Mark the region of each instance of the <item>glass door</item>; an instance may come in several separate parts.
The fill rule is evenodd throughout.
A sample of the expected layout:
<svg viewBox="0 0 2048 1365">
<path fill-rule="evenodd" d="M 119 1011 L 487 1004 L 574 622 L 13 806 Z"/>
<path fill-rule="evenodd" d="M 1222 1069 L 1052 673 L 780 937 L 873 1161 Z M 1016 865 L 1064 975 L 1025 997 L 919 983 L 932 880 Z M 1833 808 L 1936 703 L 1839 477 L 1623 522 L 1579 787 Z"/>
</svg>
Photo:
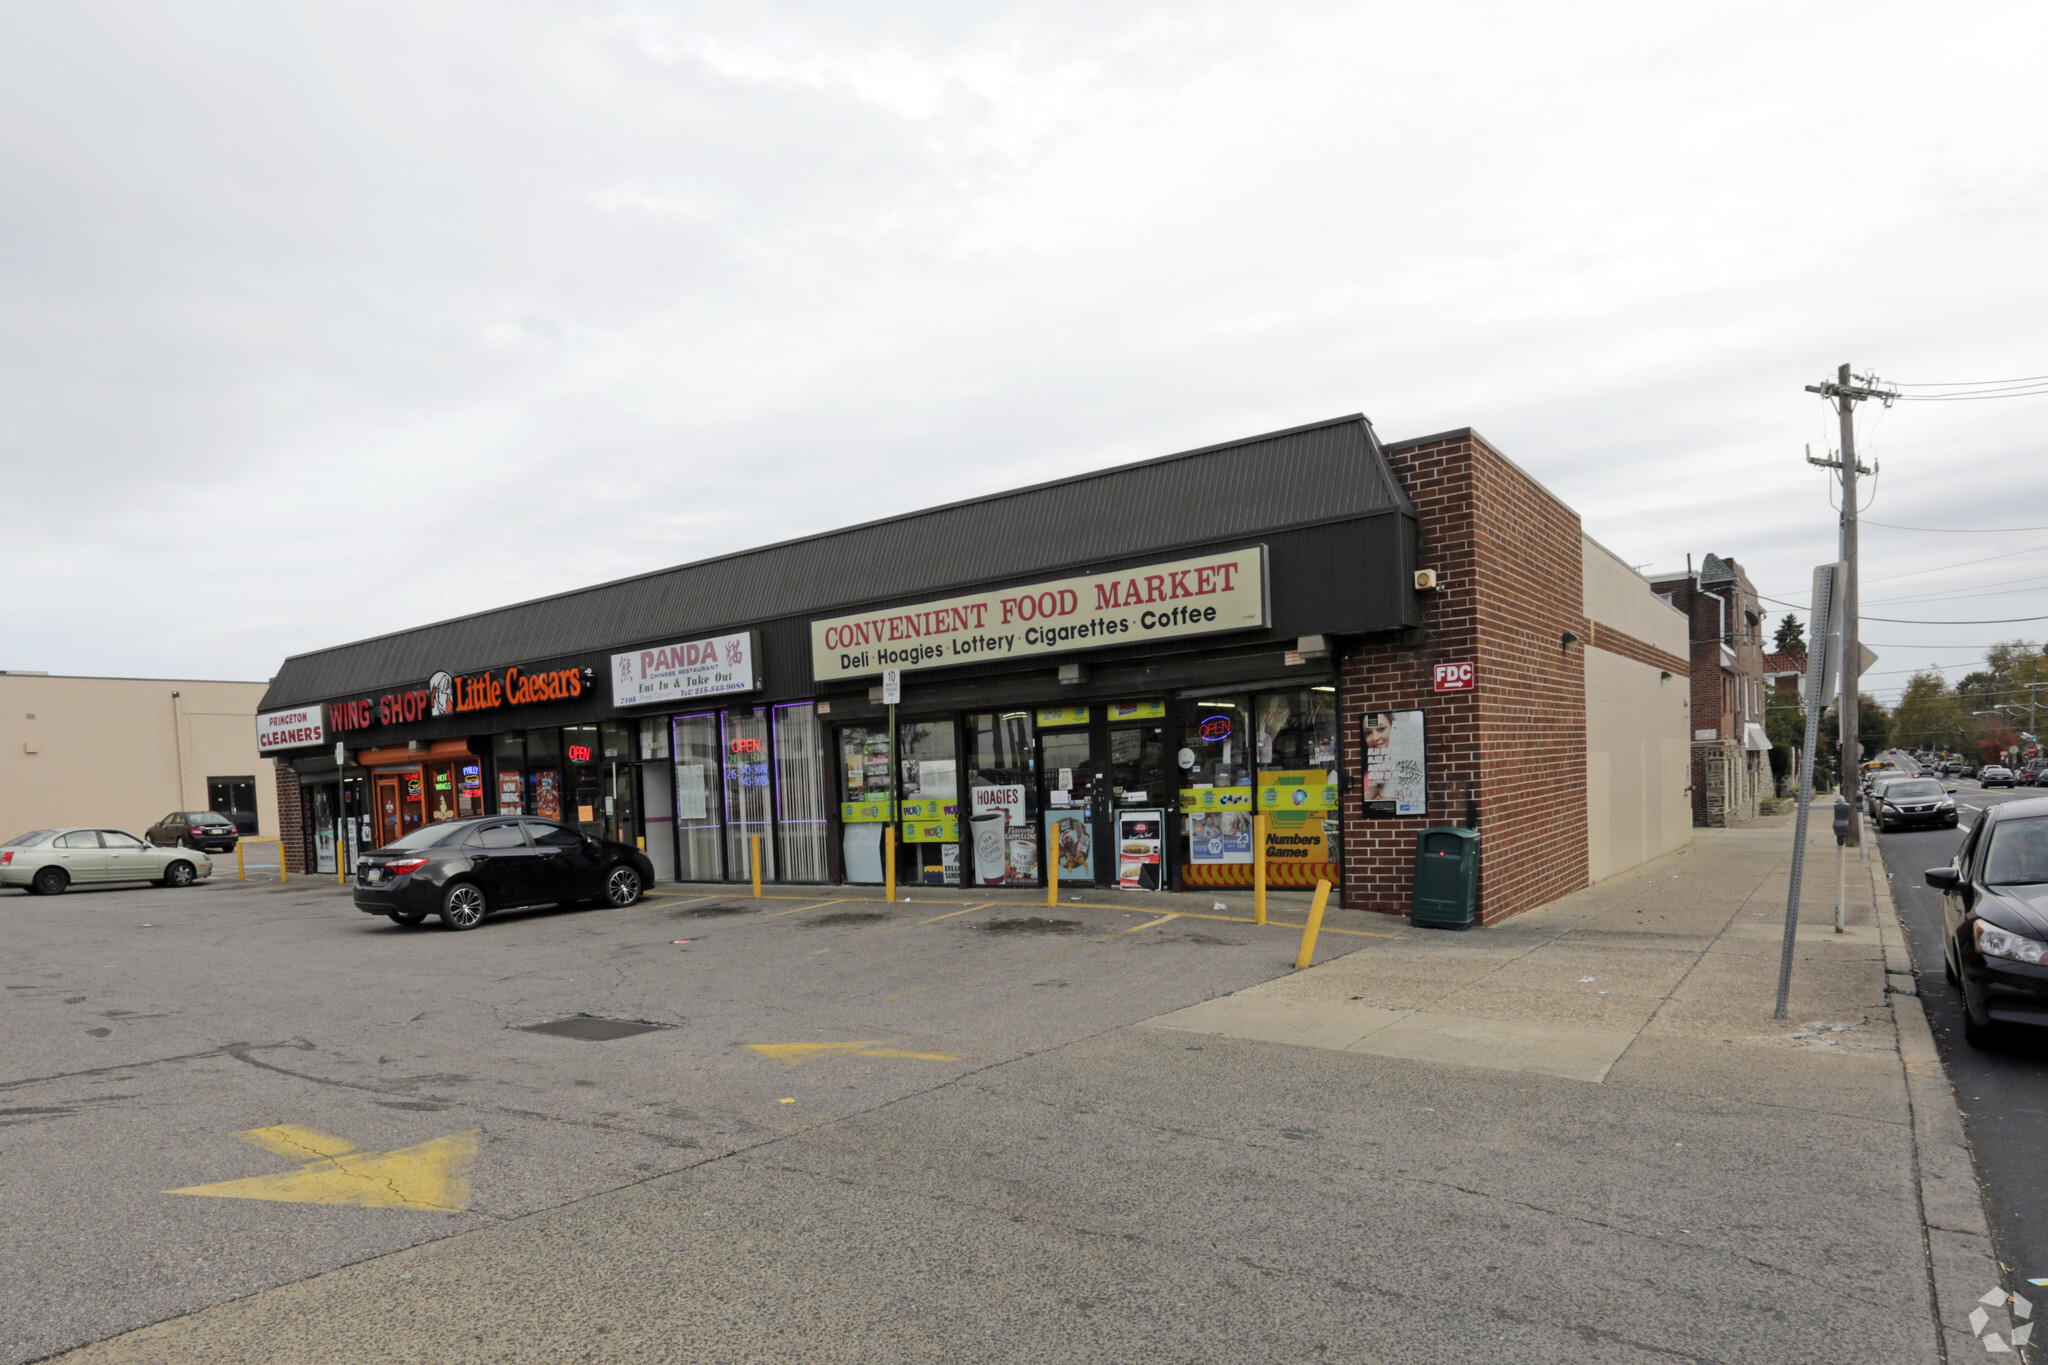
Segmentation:
<svg viewBox="0 0 2048 1365">
<path fill-rule="evenodd" d="M 904 884 L 959 885 L 961 880 L 956 733 L 955 722 L 948 720 L 903 722 L 898 726 L 901 752 L 900 823 L 898 838 L 898 881 Z"/>
<path fill-rule="evenodd" d="M 672 745 L 677 853 L 677 880 L 685 882 L 723 881 L 723 818 L 720 743 L 716 715 L 678 716 L 672 721 Z"/>
<path fill-rule="evenodd" d="M 1341 884 L 1340 794 L 1337 757 L 1338 733 L 1335 688 L 1316 687 L 1259 695 L 1255 700 L 1257 719 L 1257 810 L 1266 816 L 1268 883 L 1275 886 L 1312 887 L 1319 879 Z"/>
<path fill-rule="evenodd" d="M 1061 882 L 1093 884 L 1097 881 L 1097 820 L 1100 782 L 1092 727 L 1083 722 L 1073 728 L 1041 730 L 1039 737 L 1038 780 L 1045 822 L 1045 856 L 1048 867 Z"/>
<path fill-rule="evenodd" d="M 768 720 L 764 711 L 727 713 L 723 718 L 724 783 L 726 811 L 726 864 L 730 881 L 751 880 L 754 873 L 753 836 L 759 836 L 762 880 L 774 881 L 776 873 L 768 741 Z"/>
<path fill-rule="evenodd" d="M 830 797 L 827 779 L 827 754 L 822 730 L 813 704 L 806 702 L 774 707 L 775 788 L 780 840 L 779 858 L 786 881 L 822 884 L 829 880 L 827 803 Z"/>
<path fill-rule="evenodd" d="M 970 862 L 965 871 L 979 886 L 1029 886 L 1041 884 L 1038 830 L 1039 796 L 1037 785 L 1036 744 L 1030 711 L 1022 710 L 973 714 L 966 717 L 969 766 L 964 857 Z"/>
<path fill-rule="evenodd" d="M 1111 826 L 1102 836 L 1111 842 L 1102 846 L 1114 849 L 1114 884 L 1127 889 L 1159 890 L 1170 885 L 1164 835 L 1170 793 L 1166 763 L 1166 704 L 1155 702 L 1113 703 L 1106 708 L 1110 795 L 1113 805 Z M 1112 870 L 1109 860 L 1105 860 L 1105 875 Z"/>
<path fill-rule="evenodd" d="M 887 725 L 842 726 L 837 733 L 841 802 L 841 833 L 845 875 L 847 883 L 877 885 L 884 883 L 884 830 L 895 817 L 894 766 Z"/>
<path fill-rule="evenodd" d="M 1182 815 L 1181 875 L 1186 885 L 1244 887 L 1252 886 L 1253 751 L 1247 737 L 1249 706 L 1244 697 L 1218 697 L 1180 702 L 1178 765 L 1181 775 L 1180 803 Z"/>
</svg>

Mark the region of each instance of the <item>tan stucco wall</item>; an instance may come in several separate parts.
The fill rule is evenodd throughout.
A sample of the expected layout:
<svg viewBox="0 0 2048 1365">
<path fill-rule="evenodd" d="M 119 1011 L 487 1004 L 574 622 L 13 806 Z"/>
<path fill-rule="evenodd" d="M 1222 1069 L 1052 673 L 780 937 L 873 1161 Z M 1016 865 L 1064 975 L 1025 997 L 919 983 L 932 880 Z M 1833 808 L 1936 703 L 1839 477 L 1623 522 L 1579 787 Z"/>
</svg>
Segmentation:
<svg viewBox="0 0 2048 1365">
<path fill-rule="evenodd" d="M 254 777 L 260 837 L 275 837 L 279 826 L 271 762 L 256 754 L 254 717 L 265 683 L 147 679 L 0 675 L 0 840 L 33 828 L 70 824 L 106 825 L 138 834 L 174 809 L 206 810 L 208 777 Z"/>
<path fill-rule="evenodd" d="M 1599 648 L 1586 648 L 1587 777 L 1589 877 L 1595 882 L 1686 845 L 1691 839 L 1690 770 L 1690 677 L 1682 666 L 1662 680 L 1659 667 Z M 1588 536 L 1583 545 L 1583 611 L 1588 618 L 1683 660 L 1690 656 L 1687 618 L 1652 593 L 1646 580 Z"/>
</svg>

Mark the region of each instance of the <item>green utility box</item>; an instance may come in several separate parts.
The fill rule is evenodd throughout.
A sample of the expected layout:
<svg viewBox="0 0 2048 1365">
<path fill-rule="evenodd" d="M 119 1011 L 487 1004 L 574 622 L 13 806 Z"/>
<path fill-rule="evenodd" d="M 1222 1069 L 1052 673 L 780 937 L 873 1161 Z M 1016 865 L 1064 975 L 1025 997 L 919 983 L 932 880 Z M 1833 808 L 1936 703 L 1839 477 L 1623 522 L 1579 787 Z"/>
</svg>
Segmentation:
<svg viewBox="0 0 2048 1365">
<path fill-rule="evenodd" d="M 1415 926 L 1463 930 L 1478 924 L 1480 838 L 1478 830 L 1459 827 L 1434 827 L 1419 833 L 1411 908 L 1411 923 Z"/>
</svg>

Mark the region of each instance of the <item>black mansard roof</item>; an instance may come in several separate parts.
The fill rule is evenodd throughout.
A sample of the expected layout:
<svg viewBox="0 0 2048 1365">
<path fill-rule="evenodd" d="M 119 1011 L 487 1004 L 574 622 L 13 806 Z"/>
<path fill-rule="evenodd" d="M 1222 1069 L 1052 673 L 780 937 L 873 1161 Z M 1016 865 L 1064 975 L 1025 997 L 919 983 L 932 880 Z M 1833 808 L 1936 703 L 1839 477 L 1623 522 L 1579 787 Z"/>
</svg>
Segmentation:
<svg viewBox="0 0 2048 1365">
<path fill-rule="evenodd" d="M 273 680 L 260 708 L 298 705 L 420 680 L 439 669 L 461 672 L 749 626 L 781 618 L 825 615 L 873 603 L 1320 523 L 1412 509 L 1364 416 L 1353 415 L 972 499 L 687 564 L 290 657 Z"/>
</svg>

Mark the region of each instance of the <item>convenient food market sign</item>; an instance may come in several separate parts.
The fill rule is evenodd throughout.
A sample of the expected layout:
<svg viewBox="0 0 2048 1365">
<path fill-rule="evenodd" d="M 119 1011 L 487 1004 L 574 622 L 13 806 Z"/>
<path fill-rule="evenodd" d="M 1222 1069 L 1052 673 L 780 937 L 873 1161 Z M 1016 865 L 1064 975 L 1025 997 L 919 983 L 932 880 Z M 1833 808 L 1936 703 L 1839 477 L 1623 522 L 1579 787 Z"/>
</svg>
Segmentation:
<svg viewBox="0 0 2048 1365">
<path fill-rule="evenodd" d="M 820 680 L 876 674 L 888 669 L 924 669 L 996 659 L 1030 657 L 1112 645 L 1131 645 L 1217 632 L 1264 628 L 1268 623 L 1264 545 L 1177 561 L 1009 588 L 811 623 L 814 679 Z"/>
</svg>

